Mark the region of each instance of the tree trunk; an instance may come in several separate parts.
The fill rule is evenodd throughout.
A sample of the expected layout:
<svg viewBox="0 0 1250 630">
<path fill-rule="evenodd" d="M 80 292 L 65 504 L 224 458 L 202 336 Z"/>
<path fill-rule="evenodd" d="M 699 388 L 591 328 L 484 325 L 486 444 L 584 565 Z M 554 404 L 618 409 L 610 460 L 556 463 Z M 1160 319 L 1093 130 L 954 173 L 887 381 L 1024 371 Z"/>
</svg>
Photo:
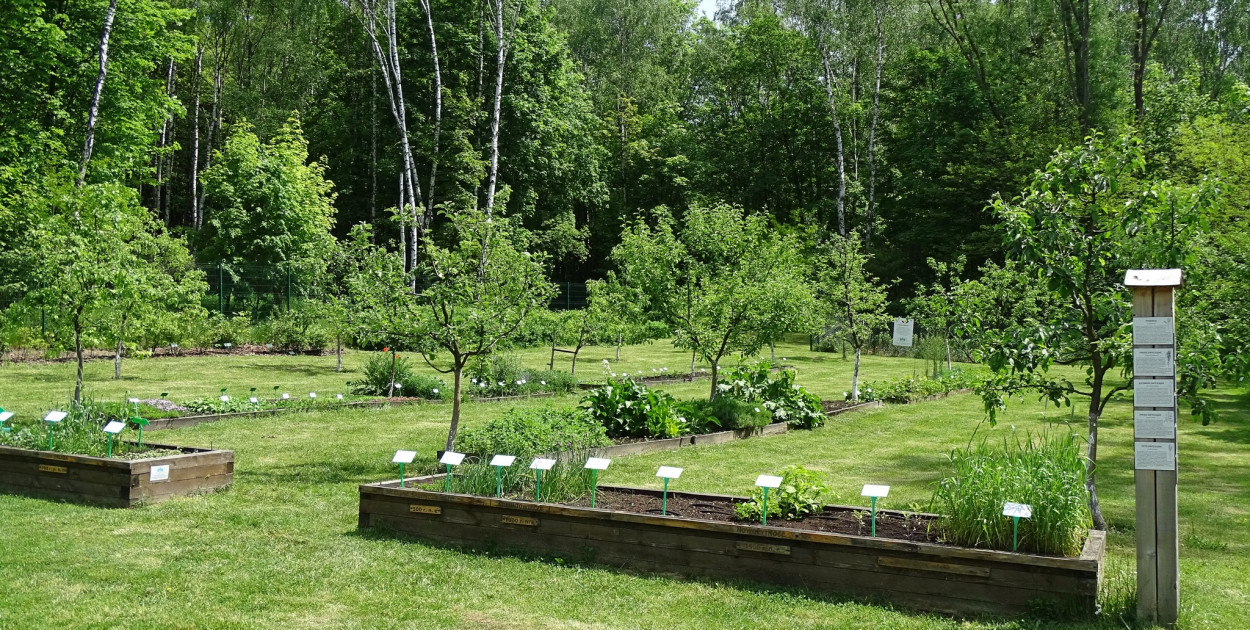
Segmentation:
<svg viewBox="0 0 1250 630">
<path fill-rule="evenodd" d="M 342 350 L 341 333 L 336 335 L 336 353 L 337 359 L 336 372 L 342 372 Z"/>
<path fill-rule="evenodd" d="M 496 64 L 495 90 L 491 123 L 491 155 L 487 186 L 486 213 L 488 218 L 492 215 L 496 193 L 499 158 L 498 142 L 501 120 L 501 106 L 507 46 L 504 36 L 504 0 L 494 0 L 495 5 L 496 57 Z"/>
<path fill-rule="evenodd" d="M 397 358 L 396 353 L 392 350 L 392 366 L 390 382 L 388 386 L 388 398 L 392 398 L 395 386 L 395 382 L 394 382 L 397 364 Z"/>
<path fill-rule="evenodd" d="M 874 213 L 876 168 L 875 161 L 875 145 L 879 108 L 879 100 L 884 62 L 885 46 L 880 3 L 876 3 L 874 10 L 876 22 L 877 50 L 873 95 L 872 114 L 867 143 L 867 152 L 869 171 L 869 182 L 865 218 L 865 238 L 864 245 L 866 249 L 871 245 L 872 225 Z"/>
<path fill-rule="evenodd" d="M 115 371 L 114 380 L 121 380 L 121 365 L 124 342 L 119 338 L 115 351 Z"/>
<path fill-rule="evenodd" d="M 117 5 L 117 0 L 111 0 L 106 12 L 99 50 L 99 68 L 97 80 L 89 108 L 85 141 L 80 164 L 76 186 L 81 188 L 84 184 L 88 166 L 93 150 L 95 129 L 98 119 L 99 104 L 107 73 L 108 49 L 110 36 Z"/>
<path fill-rule="evenodd" d="M 440 150 L 442 104 L 442 94 L 441 65 L 437 46 L 433 20 L 429 0 L 420 0 L 426 13 L 428 33 L 430 38 L 430 46 L 433 62 L 435 103 L 433 141 L 430 176 L 427 192 L 427 205 L 423 225 L 428 225 L 432 222 L 434 214 L 434 193 L 439 162 Z"/>
<path fill-rule="evenodd" d="M 191 222 L 193 226 L 198 224 L 199 209 L 197 188 L 198 184 L 198 171 L 200 132 L 200 95 L 202 79 L 202 61 L 203 51 L 202 47 L 197 46 L 193 79 L 195 85 L 194 90 L 193 105 L 191 111 L 192 122 L 190 184 Z"/>
<path fill-rule="evenodd" d="M 1091 409 L 1088 416 L 1088 456 L 1086 461 L 1087 473 L 1086 487 L 1089 493 L 1089 503 L 1094 529 L 1099 530 L 1106 530 L 1106 521 L 1101 512 L 1096 483 L 1096 466 L 1098 446 L 1098 423 L 1101 415 L 1093 409 L 1098 405 L 1098 398 L 1091 398 Z"/>
<path fill-rule="evenodd" d="M 696 353 L 693 349 L 691 358 L 690 367 L 691 380 L 693 381 L 695 374 L 695 369 Z"/>
<path fill-rule="evenodd" d="M 377 66 L 376 61 L 371 68 L 372 96 L 371 107 L 372 124 L 371 129 L 371 185 L 370 208 L 370 224 L 374 229 L 374 239 L 376 243 L 377 219 L 377 104 Z"/>
<path fill-rule="evenodd" d="M 711 402 L 715 400 L 717 392 L 718 370 L 718 366 L 719 360 L 715 360 L 711 362 L 711 384 L 709 402 Z"/>
<path fill-rule="evenodd" d="M 858 347 L 855 348 L 855 354 L 853 372 L 852 388 L 851 393 L 852 401 L 857 402 L 859 399 L 859 393 L 858 386 L 861 358 L 861 349 Z"/>
<path fill-rule="evenodd" d="M 79 311 L 75 316 L 73 325 L 74 329 L 75 350 L 76 362 L 76 376 L 75 387 L 73 397 L 73 402 L 80 402 L 82 393 L 83 385 L 84 359 L 83 353 L 82 334 L 81 314 Z"/>
<path fill-rule="evenodd" d="M 950 371 L 953 369 L 952 366 L 951 353 L 949 340 L 949 336 L 944 336 L 946 356 L 947 370 Z"/>
<path fill-rule="evenodd" d="M 838 233 L 842 236 L 846 236 L 845 209 L 844 205 L 846 185 L 845 163 L 842 136 L 842 131 L 838 115 L 835 95 L 833 89 L 834 80 L 829 58 L 829 53 L 822 40 L 820 47 L 823 66 L 826 77 L 825 84 L 830 111 L 835 132 L 836 162 L 838 173 L 838 190 L 836 200 Z"/>
<path fill-rule="evenodd" d="M 581 346 L 575 347 L 572 357 L 572 361 L 570 374 L 575 376 L 576 364 L 579 352 L 580 352 Z"/>
<path fill-rule="evenodd" d="M 621 348 L 623 340 L 623 333 L 618 332 L 618 336 L 615 355 L 616 361 L 620 362 L 620 356 Z"/>
<path fill-rule="evenodd" d="M 452 413 L 447 441 L 445 446 L 445 450 L 450 451 L 454 450 L 455 439 L 457 434 L 460 417 L 462 390 L 462 377 L 464 364 L 464 360 L 457 358 L 454 364 L 454 382 L 452 406 Z"/>
<path fill-rule="evenodd" d="M 769 342 L 770 350 L 771 360 L 774 364 L 776 362 L 775 343 L 773 342 Z"/>
</svg>

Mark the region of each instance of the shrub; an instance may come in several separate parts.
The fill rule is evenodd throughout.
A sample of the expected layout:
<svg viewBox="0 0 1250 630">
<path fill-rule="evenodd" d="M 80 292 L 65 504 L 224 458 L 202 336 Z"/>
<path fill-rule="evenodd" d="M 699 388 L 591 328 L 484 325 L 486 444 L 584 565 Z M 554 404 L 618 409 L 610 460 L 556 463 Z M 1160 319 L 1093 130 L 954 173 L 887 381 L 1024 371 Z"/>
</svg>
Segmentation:
<svg viewBox="0 0 1250 630">
<path fill-rule="evenodd" d="M 407 358 L 399 355 L 393 359 L 391 353 L 373 354 L 366 363 L 363 373 L 363 378 L 351 382 L 352 394 L 374 396 L 385 396 L 389 394 L 393 368 L 394 381 L 398 386 L 394 391 L 394 395 L 431 399 L 443 399 L 450 396 L 451 392 L 442 380 L 438 378 L 414 372 Z"/>
<path fill-rule="evenodd" d="M 726 396 L 720 396 L 711 402 L 700 399 L 683 402 L 679 407 L 679 411 L 694 425 L 692 432 L 696 434 L 709 432 L 714 429 L 733 430 L 750 430 L 762 428 L 772 422 L 772 413 L 754 403 L 749 403 Z"/>
<path fill-rule="evenodd" d="M 1002 448 L 991 448 L 984 439 L 979 445 L 953 451 L 950 457 L 952 473 L 939 482 L 933 498 L 934 508 L 944 515 L 938 526 L 947 542 L 963 546 L 1012 550 L 1012 519 L 1002 515 L 1003 505 L 1007 501 L 1030 504 L 1033 517 L 1019 521 L 1019 549 L 1024 552 L 1072 556 L 1080 552 L 1085 532 L 1091 523 L 1086 486 L 1086 471 L 1082 448 L 1083 441 L 1074 435 L 1034 437 L 1026 434 L 1023 440 L 1013 433 L 1013 439 L 1005 440 Z"/>
<path fill-rule="evenodd" d="M 278 350 L 301 352 L 319 351 L 329 346 L 332 340 L 332 335 L 319 321 L 315 314 L 308 310 L 299 309 L 286 311 L 269 320 L 264 324 L 261 337 L 265 342 L 271 344 Z"/>
<path fill-rule="evenodd" d="M 661 390 L 648 390 L 645 386 L 635 383 L 629 376 L 619 380 L 609 379 L 605 385 L 590 392 L 581 402 L 591 417 L 605 427 L 608 436 L 614 438 L 672 438 L 691 431 L 689 421 L 682 421 L 677 413 L 677 405 L 672 396 Z"/>
<path fill-rule="evenodd" d="M 481 397 L 515 396 L 543 392 L 570 393 L 577 388 L 577 380 L 573 375 L 567 372 L 523 368 L 518 357 L 511 354 L 501 353 L 485 358 L 469 371 L 469 381 L 464 390 L 469 394 Z"/>
<path fill-rule="evenodd" d="M 987 374 L 983 371 L 967 371 L 961 368 L 957 368 L 947 371 L 943 371 L 935 378 L 902 377 L 888 381 L 868 383 L 860 393 L 859 399 L 864 402 L 879 401 L 894 403 L 908 403 L 928 397 L 976 387 L 984 381 Z M 844 394 L 847 400 L 852 399 L 849 391 Z"/>
<path fill-rule="evenodd" d="M 504 454 L 515 455 L 522 459 L 538 455 L 570 450 L 583 450 L 612 445 L 603 426 L 590 417 L 583 409 L 573 407 L 567 408 L 546 407 L 537 409 L 513 409 L 482 426 L 469 428 L 460 433 L 456 444 L 462 451 L 484 455 Z"/>
<path fill-rule="evenodd" d="M 786 422 L 792 428 L 812 429 L 824 425 L 825 417 L 820 399 L 795 382 L 795 373 L 790 370 L 779 371 L 774 379 L 769 362 L 759 362 L 754 367 L 742 366 L 730 371 L 718 383 L 719 394 L 757 405 L 771 413 L 774 422 Z"/>
<path fill-rule="evenodd" d="M 228 343 L 236 346 L 251 341 L 252 321 L 248 313 L 240 313 L 228 318 L 218 313 L 213 313 L 206 319 L 196 322 L 191 339 L 196 346 L 203 348 L 218 347 Z"/>
<path fill-rule="evenodd" d="M 809 514 L 817 513 L 823 509 L 825 504 L 821 499 L 830 491 L 824 476 L 818 472 L 808 470 L 801 466 L 789 466 L 781 471 L 782 482 L 780 486 L 769 493 L 768 516 L 789 519 L 799 519 Z M 736 504 L 736 512 L 739 519 L 760 519 L 763 508 L 763 489 L 757 486 L 750 502 Z"/>
</svg>

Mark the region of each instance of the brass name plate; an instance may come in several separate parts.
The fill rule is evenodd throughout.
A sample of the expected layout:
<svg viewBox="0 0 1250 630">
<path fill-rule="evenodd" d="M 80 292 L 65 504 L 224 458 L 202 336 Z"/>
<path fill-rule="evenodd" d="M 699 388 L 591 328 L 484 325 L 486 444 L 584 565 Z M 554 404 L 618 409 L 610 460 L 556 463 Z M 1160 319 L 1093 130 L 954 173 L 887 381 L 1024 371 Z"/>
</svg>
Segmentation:
<svg viewBox="0 0 1250 630">
<path fill-rule="evenodd" d="M 442 510 L 440 506 L 423 505 L 413 504 L 410 507 L 410 512 L 412 513 L 427 514 L 440 515 Z"/>
<path fill-rule="evenodd" d="M 791 555 L 791 547 L 784 545 L 776 545 L 759 543 L 743 542 L 737 542 L 735 547 L 739 550 L 784 555 Z"/>
<path fill-rule="evenodd" d="M 61 474 L 67 474 L 67 468 L 63 466 L 45 465 L 39 465 L 38 470 L 41 472 L 45 472 Z"/>
<path fill-rule="evenodd" d="M 528 526 L 537 526 L 539 523 L 538 519 L 534 518 L 518 516 L 506 515 L 502 517 L 502 522 L 506 524 L 510 524 Z"/>
</svg>

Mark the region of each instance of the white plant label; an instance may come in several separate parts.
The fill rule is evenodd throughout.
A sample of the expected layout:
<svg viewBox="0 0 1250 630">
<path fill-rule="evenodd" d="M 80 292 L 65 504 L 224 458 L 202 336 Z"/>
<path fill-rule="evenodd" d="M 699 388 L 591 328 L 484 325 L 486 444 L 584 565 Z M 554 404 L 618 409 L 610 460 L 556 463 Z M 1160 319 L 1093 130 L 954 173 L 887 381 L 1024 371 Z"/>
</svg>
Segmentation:
<svg viewBox="0 0 1250 630">
<path fill-rule="evenodd" d="M 757 487 L 761 487 L 774 489 L 779 487 L 782 481 L 782 477 L 762 474 L 756 478 L 755 484 Z"/>
<path fill-rule="evenodd" d="M 112 421 L 107 423 L 103 430 L 104 432 L 116 435 L 123 431 L 125 427 L 125 423 L 118 421 Z"/>
<path fill-rule="evenodd" d="M 456 466 L 461 464 L 465 457 L 465 454 L 451 451 L 446 451 L 440 459 L 439 463 L 446 465 Z"/>
<path fill-rule="evenodd" d="M 1138 407 L 1164 407 L 1171 408 L 1175 407 L 1175 392 L 1173 380 L 1169 379 L 1162 380 L 1148 379 L 1134 379 L 1134 405 Z"/>
<path fill-rule="evenodd" d="M 1008 517 L 1019 518 L 1032 518 L 1031 505 L 1011 502 L 1005 502 L 1003 510 L 1003 515 Z"/>
<path fill-rule="evenodd" d="M 163 465 L 156 465 L 151 467 L 149 481 L 154 482 L 169 481 L 170 465 L 165 464 Z"/>
<path fill-rule="evenodd" d="M 282 399 L 289 399 L 290 397 L 289 393 L 283 393 L 282 395 Z"/>
<path fill-rule="evenodd" d="M 679 478 L 683 472 L 682 468 L 666 466 L 661 466 L 655 475 L 662 478 L 673 479 Z"/>
<path fill-rule="evenodd" d="M 14 412 L 6 411 L 4 412 L 0 412 L 0 423 L 4 423 L 11 419 L 15 414 Z"/>
<path fill-rule="evenodd" d="M 1170 317 L 1138 317 L 1133 319 L 1133 343 L 1137 345 L 1173 345 L 1175 340 L 1174 335 L 1174 319 Z"/>
<path fill-rule="evenodd" d="M 256 397 L 249 397 L 249 402 L 253 404 L 258 404 L 258 398 Z"/>
<path fill-rule="evenodd" d="M 399 450 L 395 454 L 392 460 L 393 463 L 401 463 L 406 464 L 411 463 L 415 460 L 416 453 L 415 451 L 403 450 Z"/>
<path fill-rule="evenodd" d="M 128 398 L 128 402 L 132 404 L 136 404 L 139 403 L 139 399 L 135 398 Z"/>
<path fill-rule="evenodd" d="M 1135 442 L 1135 468 L 1139 470 L 1154 470 L 1171 471 L 1176 469 L 1176 457 L 1175 444 L 1170 442 Z"/>
<path fill-rule="evenodd" d="M 894 319 L 893 330 L 893 345 L 904 347 L 911 347 L 913 343 L 914 320 L 902 318 Z"/>
<path fill-rule="evenodd" d="M 861 496 L 866 497 L 884 498 L 884 497 L 888 496 L 890 486 L 886 485 L 881 485 L 865 484 L 861 492 Z"/>
<path fill-rule="evenodd" d="M 336 397 L 337 400 L 343 400 L 343 398 L 344 398 L 342 394 L 337 394 Z"/>
<path fill-rule="evenodd" d="M 310 392 L 309 394 L 309 398 L 313 399 L 317 398 L 317 394 L 314 392 Z"/>
<path fill-rule="evenodd" d="M 1151 439 L 1176 439 L 1176 427 L 1175 412 L 1171 410 L 1136 410 L 1134 414 L 1134 434 L 1136 438 Z"/>
<path fill-rule="evenodd" d="M 45 416 L 44 420 L 47 422 L 54 423 L 62 421 L 66 416 L 67 418 L 68 413 L 63 411 L 51 411 Z"/>
<path fill-rule="evenodd" d="M 517 457 L 510 455 L 495 455 L 490 462 L 489 466 L 507 467 L 511 466 Z"/>
<path fill-rule="evenodd" d="M 611 460 L 607 458 L 589 457 L 584 467 L 584 468 L 594 470 L 606 470 L 610 464 Z"/>
<path fill-rule="evenodd" d="M 1138 348 L 1133 350 L 1134 376 L 1174 376 L 1174 349 L 1150 349 Z"/>
<path fill-rule="evenodd" d="M 545 458 L 537 458 L 532 461 L 530 468 L 536 470 L 550 470 L 556 462 L 557 460 Z"/>
<path fill-rule="evenodd" d="M 228 395 L 223 395 L 221 396 L 220 397 L 220 401 L 223 402 L 227 402 L 230 400 Z"/>
</svg>

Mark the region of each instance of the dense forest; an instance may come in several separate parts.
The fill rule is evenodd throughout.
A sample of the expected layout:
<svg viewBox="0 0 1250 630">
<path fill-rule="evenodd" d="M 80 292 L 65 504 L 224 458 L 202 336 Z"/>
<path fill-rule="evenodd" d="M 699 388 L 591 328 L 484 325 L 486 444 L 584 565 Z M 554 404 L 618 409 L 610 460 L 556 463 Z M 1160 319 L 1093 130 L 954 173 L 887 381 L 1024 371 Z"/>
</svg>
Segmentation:
<svg viewBox="0 0 1250 630">
<path fill-rule="evenodd" d="M 222 315 L 247 309 L 208 288 L 261 273 L 273 293 L 280 284 L 324 305 L 362 303 L 344 284 L 376 253 L 395 255 L 412 293 L 441 275 L 427 246 L 450 247 L 475 230 L 466 216 L 497 217 L 518 231 L 517 249 L 541 264 L 543 278 L 647 290 L 625 247 L 642 230 L 692 233 L 688 214 L 716 207 L 741 212 L 806 262 L 819 261 L 830 234 L 855 243 L 848 250 L 886 294 L 882 309 L 903 316 L 919 301 L 981 276 L 1000 316 L 1019 305 L 1019 277 L 1056 273 L 1038 257 L 1057 242 L 1026 245 L 1047 226 L 1062 237 L 1063 225 L 1012 225 L 1065 163 L 1114 200 L 1131 197 L 1153 209 L 1160 247 L 1133 246 L 1141 218 L 1112 212 L 1125 232 L 1110 273 L 1132 264 L 1183 264 L 1215 335 L 1240 336 L 1250 178 L 1249 4 L 1244 0 L 1030 0 L 1024 3 L 947 0 L 723 0 L 711 20 L 690 0 L 204 0 L 9 0 L 0 11 L 0 292 L 8 346 L 89 337 L 95 346 L 121 345 L 127 325 L 150 311 L 193 311 L 181 305 L 214 304 Z M 1092 214 L 1068 227 L 1103 238 L 1095 189 Z M 106 308 L 91 316 L 98 291 L 112 292 Z M 181 324 L 146 322 L 145 333 Z"/>
</svg>

